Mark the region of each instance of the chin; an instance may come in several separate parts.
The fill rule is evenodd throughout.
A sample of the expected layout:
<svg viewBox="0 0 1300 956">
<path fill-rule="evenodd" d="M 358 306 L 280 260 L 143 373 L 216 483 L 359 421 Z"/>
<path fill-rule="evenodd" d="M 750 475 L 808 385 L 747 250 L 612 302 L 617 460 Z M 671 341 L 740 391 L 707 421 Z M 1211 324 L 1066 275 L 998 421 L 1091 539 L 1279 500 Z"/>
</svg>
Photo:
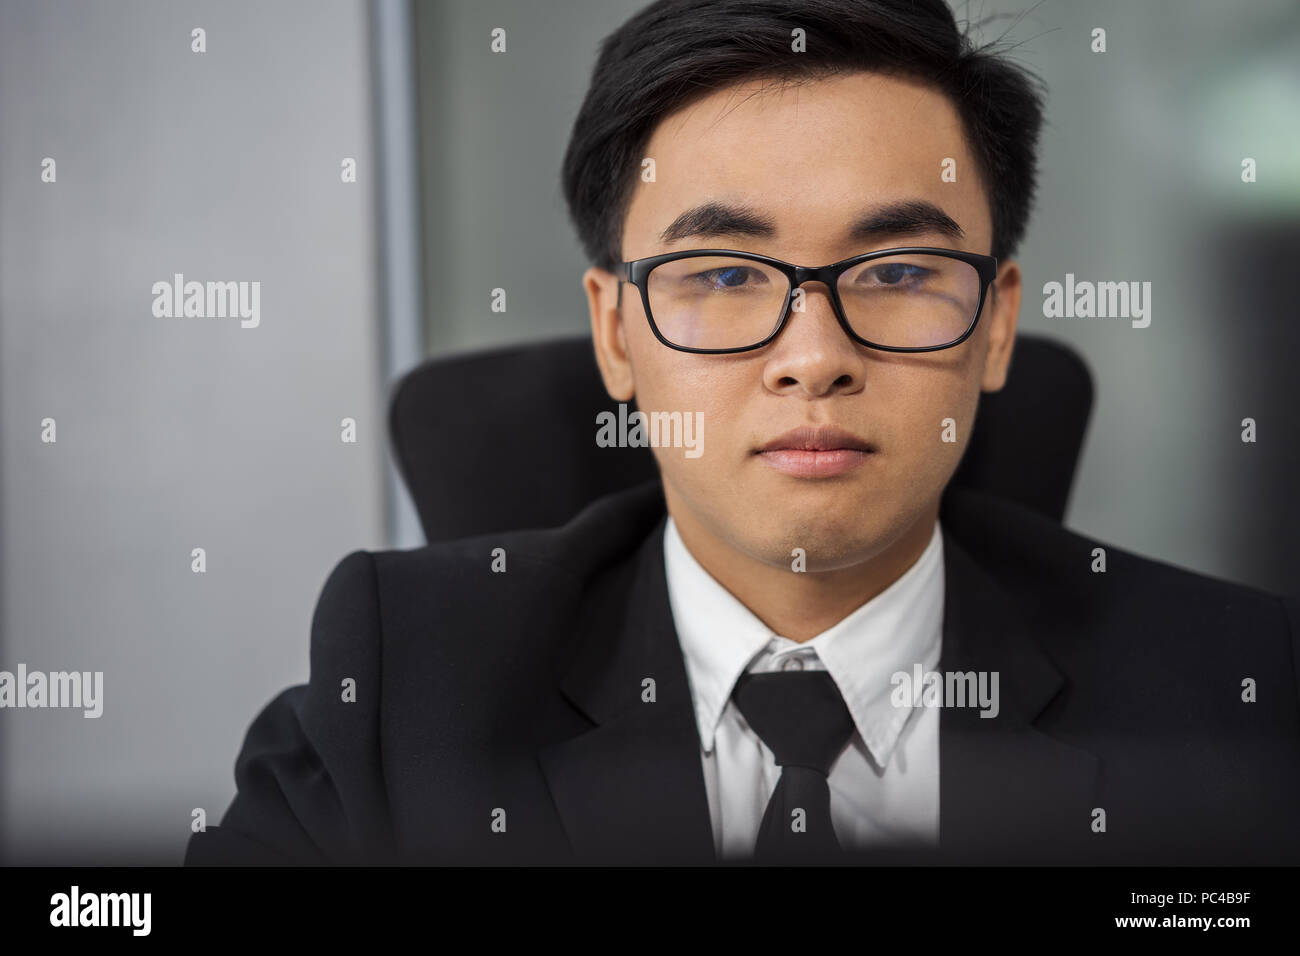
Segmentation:
<svg viewBox="0 0 1300 956">
<path fill-rule="evenodd" d="M 755 515 L 747 520 L 745 526 L 737 529 L 739 539 L 746 542 L 746 547 L 753 555 L 774 566 L 789 565 L 795 556 L 791 553 L 797 548 L 803 549 L 809 570 L 839 567 L 853 564 L 870 556 L 874 550 L 874 542 L 869 529 L 860 526 L 846 525 L 824 514 L 801 520 L 794 515 L 782 514 L 777 521 Z"/>
</svg>

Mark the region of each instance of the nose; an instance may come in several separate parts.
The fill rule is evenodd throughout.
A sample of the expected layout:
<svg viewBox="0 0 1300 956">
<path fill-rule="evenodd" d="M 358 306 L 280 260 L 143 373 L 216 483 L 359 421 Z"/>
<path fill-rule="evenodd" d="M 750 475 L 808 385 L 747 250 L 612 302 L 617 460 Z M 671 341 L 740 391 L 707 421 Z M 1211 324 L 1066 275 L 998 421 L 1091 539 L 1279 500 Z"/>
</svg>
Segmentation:
<svg viewBox="0 0 1300 956">
<path fill-rule="evenodd" d="M 784 328 L 770 345 L 763 373 L 764 384 L 770 391 L 780 394 L 798 393 L 808 398 L 817 398 L 838 393 L 851 394 L 862 389 L 865 382 L 866 358 L 861 347 L 849 337 L 836 316 L 829 290 L 823 282 L 808 281 L 798 288 Z M 797 308 L 802 298 L 802 310 Z"/>
</svg>

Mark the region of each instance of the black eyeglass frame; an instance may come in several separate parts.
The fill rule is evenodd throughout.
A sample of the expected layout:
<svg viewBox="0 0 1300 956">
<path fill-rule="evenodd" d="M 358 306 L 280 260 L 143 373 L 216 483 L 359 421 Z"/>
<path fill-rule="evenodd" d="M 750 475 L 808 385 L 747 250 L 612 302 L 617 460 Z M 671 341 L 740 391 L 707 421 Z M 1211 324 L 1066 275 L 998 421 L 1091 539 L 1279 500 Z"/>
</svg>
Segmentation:
<svg viewBox="0 0 1300 956">
<path fill-rule="evenodd" d="M 789 319 L 795 289 L 810 281 L 820 281 L 827 286 L 837 321 L 851 340 L 867 347 L 883 351 L 904 353 L 938 351 L 959 345 L 973 333 L 982 313 L 988 290 L 997 274 L 997 258 L 988 255 L 942 248 L 907 246 L 874 251 L 819 267 L 802 266 L 759 254 L 727 249 L 703 249 L 681 250 L 620 263 L 618 274 L 620 307 L 622 283 L 628 282 L 639 288 L 643 308 L 654 335 L 666 347 L 680 351 L 699 354 L 732 354 L 755 350 L 770 344 L 784 329 Z M 874 343 L 857 334 L 848 321 L 838 292 L 838 277 L 852 267 L 867 261 L 903 254 L 923 254 L 947 257 L 968 263 L 976 269 L 981 282 L 979 300 L 969 325 L 962 335 L 943 345 L 910 347 L 887 346 Z M 649 302 L 648 277 L 653 269 L 663 263 L 688 258 L 720 255 L 758 262 L 779 270 L 789 281 L 789 288 L 780 318 L 771 334 L 756 344 L 737 348 L 703 349 L 674 344 L 663 335 L 655 322 Z"/>
</svg>

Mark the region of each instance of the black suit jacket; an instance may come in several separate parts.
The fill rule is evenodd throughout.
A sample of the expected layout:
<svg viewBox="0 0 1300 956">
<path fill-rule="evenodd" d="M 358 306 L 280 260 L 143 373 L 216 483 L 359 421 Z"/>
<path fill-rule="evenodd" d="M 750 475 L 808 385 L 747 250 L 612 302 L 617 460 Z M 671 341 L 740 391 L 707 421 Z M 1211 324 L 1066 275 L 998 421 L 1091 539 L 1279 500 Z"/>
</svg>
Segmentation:
<svg viewBox="0 0 1300 956">
<path fill-rule="evenodd" d="M 658 482 L 599 500 L 563 528 L 492 535 L 405 551 L 353 552 L 339 562 L 325 584 L 312 624 L 310 682 L 279 693 L 253 721 L 236 762 L 237 795 L 220 824 L 192 836 L 185 863 L 710 863 L 714 854 L 697 730 L 682 656 L 668 602 L 662 553 L 665 506 Z M 1014 504 L 952 487 L 942 501 L 946 588 L 941 671 L 999 671 L 1001 712 L 991 720 L 972 708 L 945 708 L 940 715 L 940 845 L 938 850 L 902 847 L 852 855 L 853 862 L 1226 863 L 1300 862 L 1300 729 L 1297 607 L 1292 602 L 1106 547 L 1106 572 L 1092 572 L 1094 542 Z M 495 547 L 505 549 L 506 572 L 490 570 Z M 643 701 L 643 679 L 655 679 L 655 701 Z M 1247 677 L 1256 683 L 1256 701 L 1242 701 Z M 345 680 L 355 681 L 355 702 L 344 701 Z"/>
</svg>

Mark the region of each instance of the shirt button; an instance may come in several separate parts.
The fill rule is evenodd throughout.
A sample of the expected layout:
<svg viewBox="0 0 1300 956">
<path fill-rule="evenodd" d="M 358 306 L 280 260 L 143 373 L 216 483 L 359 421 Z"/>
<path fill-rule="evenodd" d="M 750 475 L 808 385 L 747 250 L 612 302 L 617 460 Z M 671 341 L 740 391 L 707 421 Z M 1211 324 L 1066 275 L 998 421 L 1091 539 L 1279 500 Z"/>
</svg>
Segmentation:
<svg viewBox="0 0 1300 956">
<path fill-rule="evenodd" d="M 783 671 L 800 671 L 804 669 L 804 663 L 801 657 L 791 656 L 785 659 L 781 665 Z"/>
</svg>

